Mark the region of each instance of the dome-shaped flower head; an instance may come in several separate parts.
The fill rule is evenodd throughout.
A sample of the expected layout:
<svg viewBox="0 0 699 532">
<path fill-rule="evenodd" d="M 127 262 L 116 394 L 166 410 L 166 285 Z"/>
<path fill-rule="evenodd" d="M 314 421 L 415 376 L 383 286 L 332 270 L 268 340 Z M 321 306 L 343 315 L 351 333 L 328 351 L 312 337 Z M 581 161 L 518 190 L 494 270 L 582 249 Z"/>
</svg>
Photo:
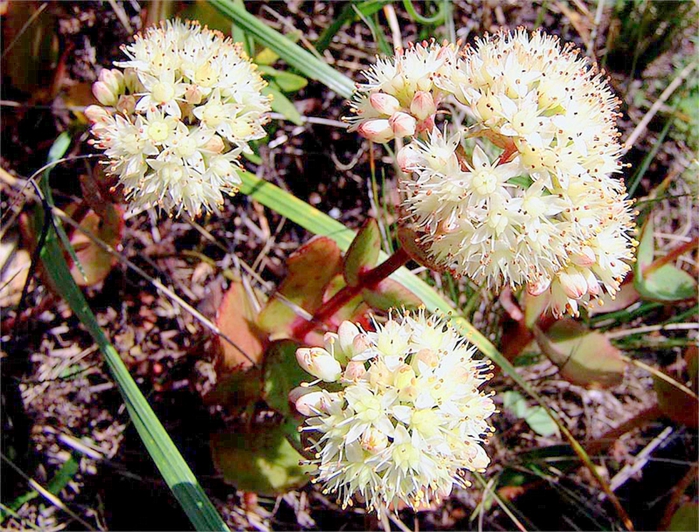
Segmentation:
<svg viewBox="0 0 699 532">
<path fill-rule="evenodd" d="M 358 84 L 351 105 L 352 111 L 355 115 L 347 119 L 350 123 L 350 129 L 375 142 L 386 142 L 394 138 L 410 136 L 433 128 L 434 116 L 445 95 L 438 84 L 440 78 L 449 77 L 456 62 L 457 46 L 450 44 L 441 45 L 433 41 L 427 41 L 397 51 L 393 58 L 380 58 L 369 70 L 364 72 L 367 82 Z"/>
<path fill-rule="evenodd" d="M 420 242 L 437 265 L 493 287 L 526 285 L 531 294 L 550 293 L 551 308 L 557 317 L 567 311 L 577 315 L 579 304 L 587 305 L 605 290 L 614 295 L 628 270 L 636 243 L 631 236 L 633 222 L 623 183 L 611 175 L 621 170 L 619 134 L 615 126 L 618 105 L 605 78 L 570 46 L 562 47 L 555 37 L 520 30 L 487 37 L 465 50 L 449 77 L 440 77 L 439 86 L 467 106 L 474 121 L 469 131 L 470 145 L 461 145 L 465 135 L 459 132 L 450 137 L 435 130 L 430 135 L 414 141 L 399 154 L 399 164 L 413 175 L 401 184 L 406 196 L 404 206 L 410 219 L 422 234 Z"/>
<path fill-rule="evenodd" d="M 156 205 L 170 213 L 185 210 L 194 216 L 224 202 L 222 193 L 235 193 L 240 182 L 237 160 L 241 151 L 249 150 L 248 142 L 264 136 L 265 115 L 270 109 L 270 99 L 260 93 L 266 84 L 240 46 L 221 34 L 194 23 L 175 20 L 147 29 L 143 35 L 136 35 L 134 43 L 122 48 L 129 60 L 114 63 L 119 69 L 103 70 L 92 90 L 104 108 L 92 106 L 85 111 L 93 124 L 94 145 L 108 155 L 108 172 L 117 177 L 135 208 Z"/>
<path fill-rule="evenodd" d="M 332 357 L 341 362 L 343 373 L 330 384 L 325 383 L 310 392 L 292 391 L 291 398 L 296 402 L 297 410 L 307 416 L 305 427 L 315 459 L 310 462 L 317 467 L 314 482 L 322 483 L 325 493 L 335 493 L 343 507 L 350 506 L 357 495 L 372 510 L 379 511 L 401 501 L 414 508 L 437 503 L 451 492 L 453 485 L 467 486 L 461 470 L 483 471 L 490 461 L 481 445 L 490 429 L 487 420 L 495 410 L 491 395 L 478 390 L 489 377 L 490 363 L 474 357 L 475 351 L 445 319 L 429 315 L 421 310 L 398 318 L 391 317 L 383 324 L 375 323 L 375 332 L 365 332 L 348 322 L 342 324 L 337 335 L 326 335 L 325 354 L 316 356 L 326 366 L 330 364 L 323 358 Z M 305 359 L 304 349 L 298 358 Z M 320 374 L 311 367 L 314 377 Z"/>
</svg>

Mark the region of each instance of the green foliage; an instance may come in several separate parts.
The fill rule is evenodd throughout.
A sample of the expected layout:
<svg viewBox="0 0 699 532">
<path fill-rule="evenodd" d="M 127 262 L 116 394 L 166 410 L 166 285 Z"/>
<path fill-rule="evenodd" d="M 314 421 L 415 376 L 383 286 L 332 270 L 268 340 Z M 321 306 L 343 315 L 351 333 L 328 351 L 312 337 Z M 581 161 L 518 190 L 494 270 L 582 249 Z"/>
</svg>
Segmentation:
<svg viewBox="0 0 699 532">
<path fill-rule="evenodd" d="M 368 219 L 359 231 L 349 248 L 345 257 L 343 271 L 345 280 L 349 286 L 357 286 L 359 283 L 359 278 L 361 274 L 376 266 L 379 255 L 381 243 L 381 237 L 378 225 L 375 219 Z"/>
<path fill-rule="evenodd" d="M 270 496 L 274 496 L 304 485 L 309 481 L 308 474 L 313 467 L 300 464 L 301 456 L 287 438 L 287 432 L 295 430 L 295 425 L 288 427 L 281 424 L 267 424 L 255 424 L 244 430 L 236 432 L 222 432 L 212 436 L 211 445 L 215 465 L 226 480 L 242 491 L 248 491 Z"/>
<path fill-rule="evenodd" d="M 547 412 L 540 406 L 531 407 L 527 405 L 526 399 L 518 392 L 514 391 L 505 391 L 501 396 L 503 403 L 503 407 L 517 417 L 526 421 L 533 431 L 542 436 L 546 437 L 560 434 L 555 422 Z"/>
<path fill-rule="evenodd" d="M 286 417 L 291 417 L 293 413 L 289 404 L 288 396 L 290 391 L 299 386 L 304 382 L 309 380 L 309 375 L 298 364 L 295 354 L 299 344 L 291 340 L 281 340 L 273 343 L 265 355 L 264 374 L 264 398 L 267 404 Z"/>
<path fill-rule="evenodd" d="M 609 341 L 604 334 L 588 330 L 583 324 L 571 319 L 564 319 L 556 322 L 545 334 L 538 328 L 534 328 L 534 335 L 542 351 L 559 367 L 561 376 L 572 383 L 588 387 L 597 387 L 604 388 L 617 385 L 622 382 L 626 365 L 619 351 Z"/>
</svg>

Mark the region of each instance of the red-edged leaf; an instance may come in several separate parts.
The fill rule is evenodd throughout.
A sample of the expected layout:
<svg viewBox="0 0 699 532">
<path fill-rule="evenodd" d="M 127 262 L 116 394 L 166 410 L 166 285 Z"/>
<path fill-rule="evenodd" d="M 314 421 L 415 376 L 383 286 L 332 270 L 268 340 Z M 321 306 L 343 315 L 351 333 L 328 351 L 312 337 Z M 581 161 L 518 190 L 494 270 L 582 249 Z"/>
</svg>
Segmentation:
<svg viewBox="0 0 699 532">
<path fill-rule="evenodd" d="M 376 266 L 378 260 L 381 242 L 379 227 L 375 219 L 368 219 L 364 224 L 352 242 L 348 250 L 344 260 L 344 277 L 348 285 L 356 287 L 359 283 L 359 278 L 361 274 Z"/>
<path fill-rule="evenodd" d="M 331 280 L 340 272 L 341 262 L 341 253 L 339 248 L 333 240 L 327 237 L 321 236 L 314 238 L 300 248 L 290 256 L 287 262 L 288 272 L 287 276 L 277 291 L 290 303 L 299 307 L 312 314 L 319 308 L 322 303 L 326 287 Z M 269 333 L 276 338 L 283 337 L 289 333 L 295 321 L 301 319 L 293 308 L 279 298 L 273 296 L 259 315 L 258 322 L 261 329 Z"/>
<path fill-rule="evenodd" d="M 257 329 L 255 308 L 243 284 L 239 280 L 231 284 L 218 309 L 215 321 L 221 332 L 234 342 L 236 347 L 223 338 L 217 337 L 215 341 L 218 349 L 217 366 L 217 372 L 220 376 L 229 374 L 234 371 L 247 369 L 254 363 L 259 363 L 262 359 L 266 341 L 265 335 Z"/>
<path fill-rule="evenodd" d="M 626 366 L 619 350 L 613 346 L 603 334 L 591 331 L 582 324 L 571 319 L 565 319 L 557 322 L 544 333 L 538 327 L 534 328 L 535 337 L 542 351 L 553 363 L 559 367 L 561 376 L 570 382 L 579 385 L 588 387 L 605 388 L 617 385 L 622 382 Z"/>
</svg>

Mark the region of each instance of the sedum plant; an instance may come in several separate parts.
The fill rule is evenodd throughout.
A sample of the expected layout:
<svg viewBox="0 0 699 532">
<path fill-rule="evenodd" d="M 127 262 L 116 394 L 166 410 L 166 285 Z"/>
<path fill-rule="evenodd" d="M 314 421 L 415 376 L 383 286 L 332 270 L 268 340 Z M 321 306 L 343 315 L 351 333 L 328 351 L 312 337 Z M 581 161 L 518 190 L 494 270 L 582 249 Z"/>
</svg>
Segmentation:
<svg viewBox="0 0 699 532">
<path fill-rule="evenodd" d="M 503 32 L 487 37 L 457 54 L 453 45 L 424 44 L 408 48 L 391 60 L 382 60 L 365 74 L 369 82 L 359 85 L 353 103 L 352 128 L 375 143 L 398 137 L 408 137 L 410 142 L 398 153 L 397 162 L 408 176 L 400 180 L 405 216 L 401 222 L 417 231 L 416 243 L 426 253 L 429 266 L 472 278 L 492 288 L 525 286 L 531 295 L 547 294 L 554 315 L 578 314 L 579 308 L 598 300 L 605 291 L 614 296 L 630 267 L 634 246 L 632 213 L 623 182 L 612 175 L 621 171 L 619 134 L 615 125 L 618 103 L 604 77 L 571 46 L 562 46 L 555 37 L 518 30 L 513 33 Z M 435 127 L 434 118 L 448 95 L 465 107 L 471 123 L 466 128 Z"/>
<path fill-rule="evenodd" d="M 238 159 L 241 151 L 249 151 L 249 142 L 266 136 L 263 127 L 270 108 L 270 98 L 260 93 L 266 84 L 239 44 L 195 23 L 175 20 L 147 29 L 144 35 L 137 35 L 133 44 L 122 47 L 129 60 L 114 63 L 119 69 L 103 69 L 92 90 L 102 106 L 90 106 L 85 112 L 91 120 L 95 146 L 107 154 L 107 173 L 117 176 L 134 208 L 156 205 L 167 212 L 180 214 L 183 210 L 195 216 L 223 203 L 223 193 L 235 194 L 240 183 Z"/>
<path fill-rule="evenodd" d="M 337 494 L 339 503 L 346 508 L 356 498 L 363 500 L 369 510 L 382 511 L 401 502 L 415 509 L 437 503 L 450 494 L 454 485 L 469 486 L 460 470 L 484 471 L 490 460 L 481 445 L 490 428 L 486 420 L 496 411 L 490 395 L 478 390 L 491 376 L 487 371 L 493 367 L 481 359 L 474 358 L 475 350 L 444 318 L 428 315 L 424 309 L 395 318 L 390 314 L 385 324 L 374 323 L 374 331 L 365 332 L 349 321 L 342 322 L 337 333 L 326 333 L 323 347 L 297 349 L 296 355 L 301 367 L 317 379 L 291 391 L 290 395 L 298 411 L 308 418 L 301 430 L 308 432 L 317 482 L 324 484 L 324 492 Z"/>
</svg>

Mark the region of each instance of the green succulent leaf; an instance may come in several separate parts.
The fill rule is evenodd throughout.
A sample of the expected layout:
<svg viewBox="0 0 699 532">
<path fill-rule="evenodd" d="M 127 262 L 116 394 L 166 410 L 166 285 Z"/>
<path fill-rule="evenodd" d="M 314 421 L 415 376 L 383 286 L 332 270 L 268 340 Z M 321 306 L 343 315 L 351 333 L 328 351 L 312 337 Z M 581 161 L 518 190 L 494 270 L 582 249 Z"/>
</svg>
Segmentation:
<svg viewBox="0 0 699 532">
<path fill-rule="evenodd" d="M 344 276 L 349 286 L 358 286 L 360 275 L 365 272 L 376 266 L 378 260 L 381 244 L 381 236 L 378 225 L 375 219 L 368 219 L 364 224 L 353 241 L 348 250 L 344 260 Z"/>
</svg>

